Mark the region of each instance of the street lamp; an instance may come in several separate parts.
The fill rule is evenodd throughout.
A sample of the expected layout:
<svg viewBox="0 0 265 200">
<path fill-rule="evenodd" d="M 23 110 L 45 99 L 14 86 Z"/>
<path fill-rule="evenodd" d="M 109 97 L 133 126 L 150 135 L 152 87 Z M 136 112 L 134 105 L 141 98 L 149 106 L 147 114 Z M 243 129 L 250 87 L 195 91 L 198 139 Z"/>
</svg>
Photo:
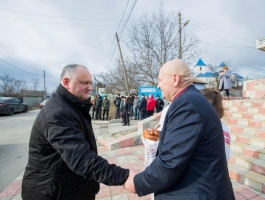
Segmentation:
<svg viewBox="0 0 265 200">
<path fill-rule="evenodd" d="M 189 20 L 186 21 L 182 27 L 181 26 L 181 13 L 178 13 L 179 21 L 179 32 L 178 30 L 179 38 L 179 42 L 178 40 L 179 44 L 179 57 L 177 58 L 182 59 L 182 51 L 181 36 L 181 32 L 182 28 L 188 24 L 189 22 Z"/>
</svg>

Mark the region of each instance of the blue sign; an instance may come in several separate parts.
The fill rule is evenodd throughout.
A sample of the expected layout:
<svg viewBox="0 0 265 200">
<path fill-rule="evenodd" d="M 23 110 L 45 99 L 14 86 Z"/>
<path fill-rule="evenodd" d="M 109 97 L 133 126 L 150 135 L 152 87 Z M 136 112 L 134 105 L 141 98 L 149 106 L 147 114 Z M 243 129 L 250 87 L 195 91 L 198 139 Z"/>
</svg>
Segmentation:
<svg viewBox="0 0 265 200">
<path fill-rule="evenodd" d="M 143 94 L 146 96 L 147 95 L 148 97 L 151 93 L 155 99 L 158 94 L 161 99 L 162 97 L 162 93 L 160 89 L 159 89 L 155 86 L 139 86 L 138 89 L 138 94 L 140 99 L 141 97 L 142 93 Z"/>
</svg>

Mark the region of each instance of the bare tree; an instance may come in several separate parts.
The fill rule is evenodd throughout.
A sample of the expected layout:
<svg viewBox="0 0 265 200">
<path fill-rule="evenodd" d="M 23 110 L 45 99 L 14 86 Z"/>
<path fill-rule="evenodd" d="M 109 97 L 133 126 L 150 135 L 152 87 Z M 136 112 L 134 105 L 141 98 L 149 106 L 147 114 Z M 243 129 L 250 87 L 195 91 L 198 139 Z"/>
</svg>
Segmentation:
<svg viewBox="0 0 265 200">
<path fill-rule="evenodd" d="M 118 91 L 126 91 L 126 88 L 121 63 L 117 59 L 114 64 L 107 70 L 104 70 L 107 72 L 101 72 L 93 76 L 96 87 L 103 87 L 108 92 L 114 94 Z M 128 83 L 129 87 L 133 90 L 137 90 L 138 86 L 145 81 L 139 79 L 138 76 L 138 72 L 131 63 L 127 62 L 125 62 L 125 71 L 127 75 Z M 125 59 L 128 60 L 128 58 Z"/>
<path fill-rule="evenodd" d="M 20 93 L 22 89 L 26 89 L 27 88 L 26 83 L 24 80 L 13 78 L 15 77 L 11 77 L 9 74 L 5 74 L 1 76 L 0 77 L 0 94 L 1 92 L 2 96 L 6 96 L 19 97 Z"/>
<path fill-rule="evenodd" d="M 39 83 L 39 78 L 32 78 L 33 88 L 33 90 L 37 90 Z"/>
<path fill-rule="evenodd" d="M 210 84 L 210 87 L 214 88 L 218 88 L 220 81 L 219 76 L 220 78 L 220 68 L 217 66 L 209 64 L 208 66 L 207 64 L 207 66 L 210 71 L 211 73 L 212 71 L 214 81 L 211 80 L 209 84 Z"/>
<path fill-rule="evenodd" d="M 138 20 L 134 21 L 129 29 L 129 41 L 127 45 L 132 55 L 129 60 L 129 61 L 138 73 L 138 77 L 148 83 L 152 85 L 157 85 L 158 81 L 157 77 L 158 77 L 159 70 L 164 63 L 177 57 L 178 53 L 178 26 L 177 15 L 173 12 L 165 12 L 163 8 L 163 4 L 161 4 L 158 12 L 154 12 L 154 13 L 150 15 L 144 13 Z M 184 32 L 182 43 L 182 50 L 183 60 L 189 63 L 195 57 L 202 53 L 204 48 L 200 48 L 200 41 L 194 36 L 189 35 Z"/>
</svg>

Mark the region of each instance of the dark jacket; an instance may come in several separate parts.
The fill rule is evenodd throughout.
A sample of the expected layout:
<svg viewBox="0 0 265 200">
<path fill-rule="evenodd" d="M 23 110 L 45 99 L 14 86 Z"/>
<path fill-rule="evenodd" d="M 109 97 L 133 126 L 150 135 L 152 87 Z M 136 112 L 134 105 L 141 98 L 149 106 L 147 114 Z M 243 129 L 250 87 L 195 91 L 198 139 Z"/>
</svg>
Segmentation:
<svg viewBox="0 0 265 200">
<path fill-rule="evenodd" d="M 162 109 L 164 105 L 164 101 L 162 99 L 158 98 L 157 100 L 156 98 L 156 104 L 155 105 L 156 109 Z"/>
<path fill-rule="evenodd" d="M 124 113 L 128 113 L 130 110 L 130 105 L 129 101 L 126 101 L 122 103 L 122 105 L 121 112 Z"/>
<path fill-rule="evenodd" d="M 92 104 L 86 101 L 82 101 L 73 95 L 61 85 L 57 89 L 48 102 L 38 115 L 33 125 L 29 143 L 29 158 L 25 171 L 22 184 L 22 196 L 23 200 L 74 200 L 72 199 L 85 200 L 92 199 L 99 190 L 99 182 L 109 185 L 122 185 L 126 180 L 129 174 L 129 170 L 123 169 L 113 164 L 108 164 L 108 162 L 97 154 L 97 147 L 94 134 L 92 128 L 90 115 L 87 113 Z"/>
<path fill-rule="evenodd" d="M 121 98 L 116 97 L 116 98 L 113 103 L 115 103 L 113 104 L 117 107 L 119 107 L 122 100 Z"/>
<path fill-rule="evenodd" d="M 109 109 L 110 105 L 110 101 L 107 99 L 103 99 L 102 104 L 103 109 L 106 109 L 104 110 Z"/>
<path fill-rule="evenodd" d="M 141 98 L 140 102 L 139 103 L 139 108 L 138 106 L 139 110 L 139 111 L 143 111 L 141 112 L 146 111 L 147 101 L 145 98 Z"/>
<path fill-rule="evenodd" d="M 141 196 L 155 192 L 155 199 L 158 200 L 216 200 L 234 200 L 235 198 L 227 167 L 221 122 L 214 108 L 200 92 L 192 85 L 183 91 L 172 103 L 166 115 L 162 131 L 160 133 L 160 138 L 157 156 L 153 162 L 145 170 L 134 177 L 134 183 L 137 194 Z"/>
<path fill-rule="evenodd" d="M 102 97 L 100 96 L 96 98 L 96 106 L 94 107 L 98 108 L 101 108 L 102 106 Z"/>
</svg>

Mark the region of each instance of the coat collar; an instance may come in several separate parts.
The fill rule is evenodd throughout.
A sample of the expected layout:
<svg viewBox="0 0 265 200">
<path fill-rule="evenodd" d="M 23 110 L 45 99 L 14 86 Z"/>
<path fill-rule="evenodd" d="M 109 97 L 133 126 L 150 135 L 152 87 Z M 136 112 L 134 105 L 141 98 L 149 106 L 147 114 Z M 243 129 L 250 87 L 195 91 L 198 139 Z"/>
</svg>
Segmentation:
<svg viewBox="0 0 265 200">
<path fill-rule="evenodd" d="M 92 105 L 90 98 L 86 100 L 82 100 L 78 98 L 71 93 L 65 88 L 60 84 L 57 89 L 56 92 L 58 95 L 64 98 L 66 98 L 74 104 L 80 109 L 82 110 L 86 110 L 89 111 Z"/>
</svg>

